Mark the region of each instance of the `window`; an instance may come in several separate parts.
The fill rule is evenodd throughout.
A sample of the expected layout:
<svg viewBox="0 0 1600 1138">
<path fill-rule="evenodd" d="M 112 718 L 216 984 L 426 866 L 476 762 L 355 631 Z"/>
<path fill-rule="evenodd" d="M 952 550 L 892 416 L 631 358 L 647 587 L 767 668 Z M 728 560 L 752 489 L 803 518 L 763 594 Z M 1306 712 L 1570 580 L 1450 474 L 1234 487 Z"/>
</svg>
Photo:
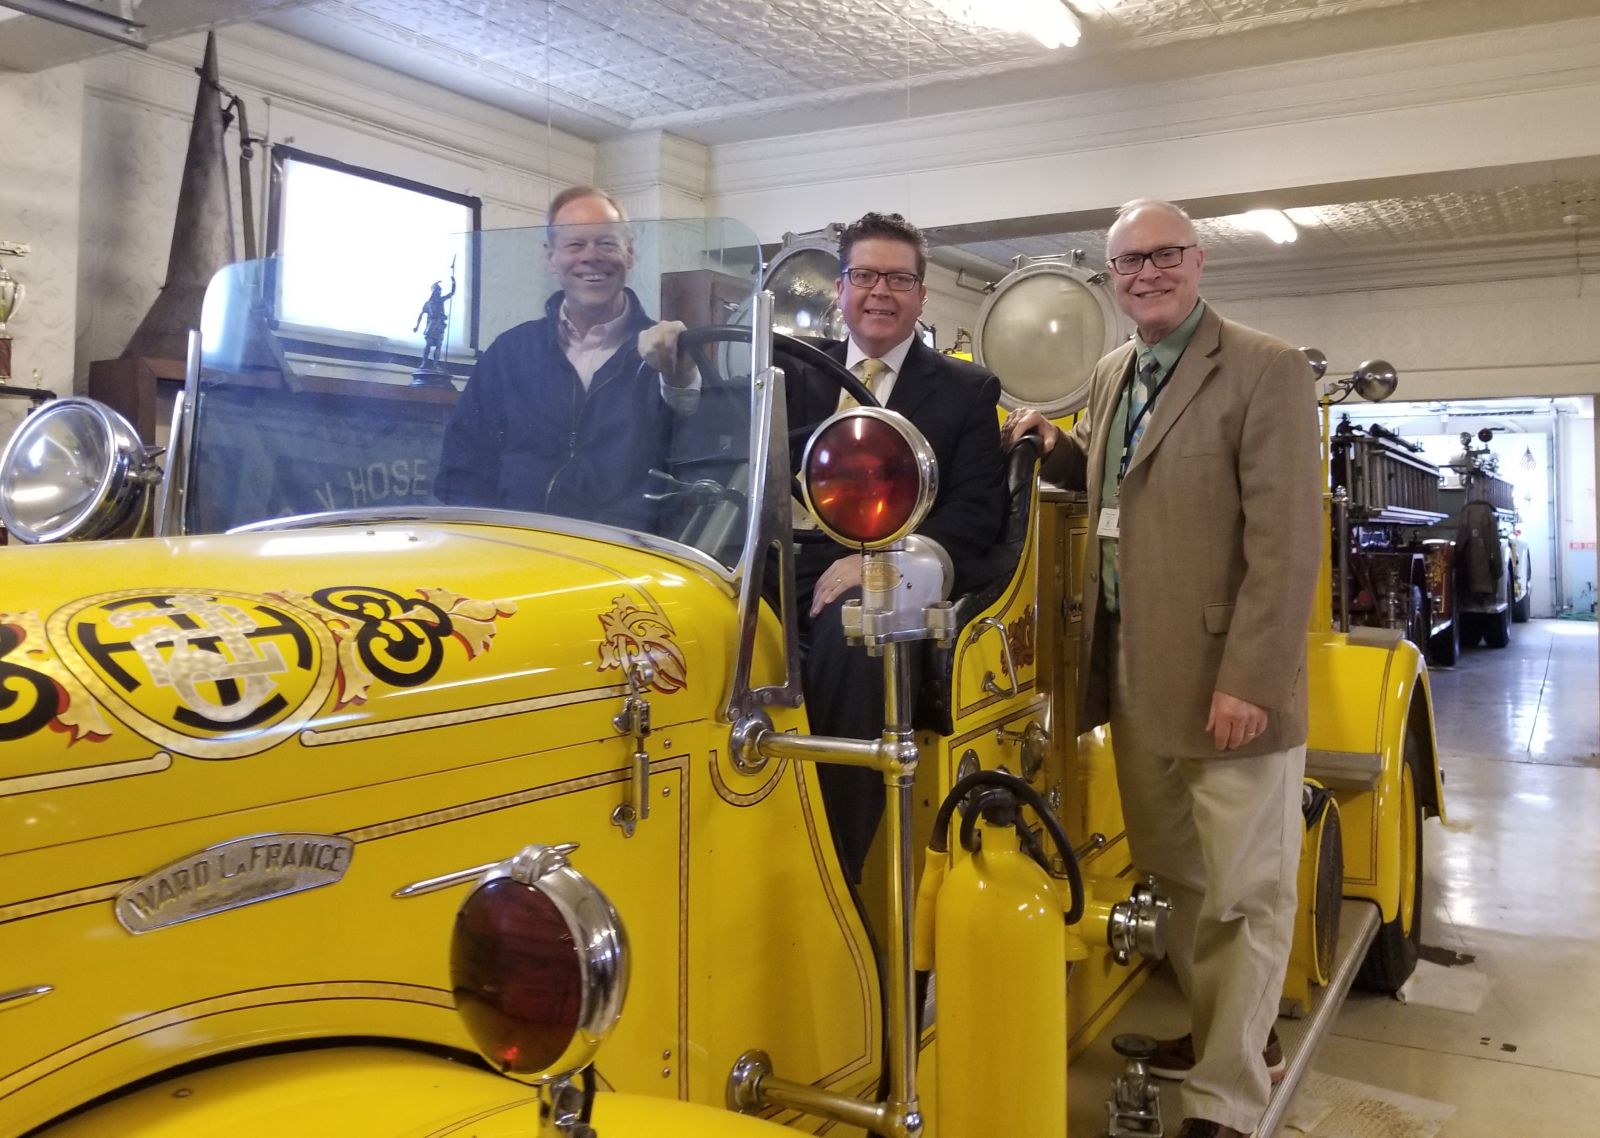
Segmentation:
<svg viewBox="0 0 1600 1138">
<path fill-rule="evenodd" d="M 266 251 L 279 259 L 276 312 L 278 322 L 307 332 L 338 333 L 349 339 L 374 338 L 403 346 L 406 353 L 421 356 L 428 320 L 421 314 L 436 281 L 448 296 L 453 269 L 457 287 L 446 303 L 448 322 L 442 354 L 446 359 L 469 352 L 476 345 L 476 270 L 473 239 L 481 214 L 481 200 L 279 146 L 273 152 L 272 202 Z"/>
</svg>

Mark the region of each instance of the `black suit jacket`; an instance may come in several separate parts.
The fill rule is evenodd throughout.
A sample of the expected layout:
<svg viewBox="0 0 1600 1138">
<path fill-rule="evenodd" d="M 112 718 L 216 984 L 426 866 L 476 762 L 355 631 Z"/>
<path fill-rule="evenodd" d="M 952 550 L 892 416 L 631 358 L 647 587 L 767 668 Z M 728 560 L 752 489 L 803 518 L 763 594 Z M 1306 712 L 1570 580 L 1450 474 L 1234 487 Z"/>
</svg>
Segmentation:
<svg viewBox="0 0 1600 1138">
<path fill-rule="evenodd" d="M 955 568 L 954 596 L 986 583 L 975 579 L 991 546 L 1001 538 L 1006 500 L 1005 477 L 997 409 L 1001 387 L 995 375 L 973 363 L 943 355 L 914 339 L 893 387 L 887 407 L 911 420 L 932 447 L 939 471 L 939 488 L 932 510 L 917 531 L 939 543 L 949 553 Z M 789 426 L 817 425 L 838 408 L 839 386 L 810 369 L 801 368 L 787 383 Z M 833 341 L 821 349 L 844 365 L 848 344 Z M 796 462 L 804 447 L 792 447 Z"/>
</svg>

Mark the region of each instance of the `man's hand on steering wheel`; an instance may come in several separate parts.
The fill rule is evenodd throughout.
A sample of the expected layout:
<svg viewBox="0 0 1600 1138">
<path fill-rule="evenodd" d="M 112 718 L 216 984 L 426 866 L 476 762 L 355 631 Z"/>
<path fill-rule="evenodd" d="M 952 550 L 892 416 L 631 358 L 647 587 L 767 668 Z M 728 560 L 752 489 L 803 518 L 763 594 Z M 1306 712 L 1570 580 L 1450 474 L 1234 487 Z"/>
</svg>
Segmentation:
<svg viewBox="0 0 1600 1138">
<path fill-rule="evenodd" d="M 637 344 L 639 354 L 650 367 L 663 376 L 670 386 L 685 388 L 691 386 L 698 376 L 698 370 L 690 353 L 680 351 L 680 338 L 687 329 L 683 321 L 658 321 L 639 333 Z"/>
</svg>

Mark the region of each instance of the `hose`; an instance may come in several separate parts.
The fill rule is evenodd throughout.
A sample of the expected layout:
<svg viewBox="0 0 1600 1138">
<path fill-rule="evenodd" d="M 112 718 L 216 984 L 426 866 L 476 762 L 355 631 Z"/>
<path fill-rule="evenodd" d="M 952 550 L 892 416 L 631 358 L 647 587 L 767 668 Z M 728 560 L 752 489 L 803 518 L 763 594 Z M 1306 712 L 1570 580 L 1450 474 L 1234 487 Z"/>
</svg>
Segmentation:
<svg viewBox="0 0 1600 1138">
<path fill-rule="evenodd" d="M 1065 924 L 1074 925 L 1082 918 L 1085 907 L 1085 892 L 1080 870 L 1065 831 L 1040 794 L 1018 776 L 998 770 L 977 771 L 959 780 L 941 805 L 935 820 L 929 848 L 937 854 L 949 854 L 949 824 L 955 812 L 973 789 L 980 787 L 997 788 L 1019 798 L 1036 813 L 1060 854 L 1069 886 L 1070 905 L 1065 916 Z M 983 796 L 967 810 L 963 820 L 962 833 L 970 832 L 969 820 L 978 812 L 974 807 L 993 794 Z"/>
</svg>

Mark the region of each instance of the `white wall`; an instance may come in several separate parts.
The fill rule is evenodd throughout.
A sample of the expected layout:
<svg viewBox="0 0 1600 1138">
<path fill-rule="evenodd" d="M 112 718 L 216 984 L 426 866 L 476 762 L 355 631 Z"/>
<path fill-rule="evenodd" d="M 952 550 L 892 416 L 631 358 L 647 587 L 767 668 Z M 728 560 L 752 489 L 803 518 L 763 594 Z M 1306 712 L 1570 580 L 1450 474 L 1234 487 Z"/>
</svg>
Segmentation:
<svg viewBox="0 0 1600 1138">
<path fill-rule="evenodd" d="M 1596 561 L 1596 514 L 1595 435 L 1596 423 L 1591 404 L 1586 415 L 1562 416 L 1558 421 L 1556 440 L 1560 486 L 1557 508 L 1558 533 L 1562 566 L 1562 607 L 1582 612 L 1594 612 L 1600 581 Z"/>
<path fill-rule="evenodd" d="M 1376 357 L 1390 361 L 1401 375 L 1400 399 L 1495 398 L 1512 394 L 1577 395 L 1600 393 L 1600 263 L 1578 277 L 1569 262 L 1538 277 L 1510 277 L 1496 282 L 1374 289 L 1315 296 L 1229 296 L 1217 304 L 1224 313 L 1296 344 L 1320 347 L 1330 358 L 1330 373 L 1348 374 L 1363 361 Z"/>
</svg>

